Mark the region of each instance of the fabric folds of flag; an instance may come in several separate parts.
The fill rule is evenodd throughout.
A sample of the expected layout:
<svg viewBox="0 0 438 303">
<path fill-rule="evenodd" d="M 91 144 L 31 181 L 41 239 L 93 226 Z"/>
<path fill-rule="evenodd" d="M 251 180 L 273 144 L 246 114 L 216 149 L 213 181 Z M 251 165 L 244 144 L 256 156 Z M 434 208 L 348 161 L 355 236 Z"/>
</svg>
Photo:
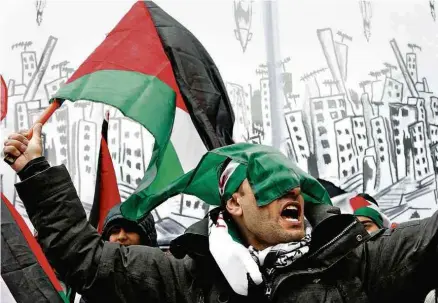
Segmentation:
<svg viewBox="0 0 438 303">
<path fill-rule="evenodd" d="M 54 96 L 52 100 L 87 100 L 104 103 L 118 108 L 123 114 L 144 126 L 155 138 L 154 148 L 150 162 L 143 179 L 134 193 L 122 207 L 129 218 L 135 219 L 142 215 L 142 201 L 147 195 L 160 190 L 184 173 L 194 168 L 207 150 L 232 143 L 232 133 L 234 117 L 226 89 L 218 70 L 210 56 L 193 34 L 151 1 L 137 1 L 101 44 L 82 64 L 67 82 Z"/>
<path fill-rule="evenodd" d="M 1 275 L 17 303 L 32 302 L 69 302 L 52 268 L 49 264 L 42 250 L 23 219 L 12 204 L 7 199 L 2 192 L 1 195 Z"/>
<path fill-rule="evenodd" d="M 8 99 L 8 92 L 6 84 L 1 74 L 0 76 L 0 121 L 1 121 L 5 118 L 7 113 Z"/>
<path fill-rule="evenodd" d="M 108 116 L 103 121 L 102 125 L 101 138 L 97 170 L 97 174 L 94 199 L 89 219 L 90 224 L 96 228 L 102 234 L 103 224 L 110 209 L 121 202 L 120 194 L 118 188 L 116 175 L 107 143 L 108 125 Z"/>
</svg>

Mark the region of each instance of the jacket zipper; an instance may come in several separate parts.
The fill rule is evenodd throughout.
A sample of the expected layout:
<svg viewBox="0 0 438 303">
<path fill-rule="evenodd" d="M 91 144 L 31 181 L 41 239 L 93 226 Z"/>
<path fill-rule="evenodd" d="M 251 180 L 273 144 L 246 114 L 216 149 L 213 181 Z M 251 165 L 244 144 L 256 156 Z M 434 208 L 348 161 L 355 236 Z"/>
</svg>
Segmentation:
<svg viewBox="0 0 438 303">
<path fill-rule="evenodd" d="M 313 257 L 315 255 L 323 249 L 330 245 L 341 237 L 351 229 L 357 222 L 355 221 L 351 223 L 335 237 L 309 256 L 309 258 Z M 269 295 L 268 294 L 267 295 L 270 301 L 275 292 L 278 288 L 281 283 L 285 280 L 290 277 L 289 275 L 281 278 L 279 282 L 278 283 L 277 282 L 275 287 L 273 287 L 274 275 L 272 278 L 269 283 L 269 288 L 267 288 L 267 292 L 268 292 L 269 289 Z"/>
</svg>

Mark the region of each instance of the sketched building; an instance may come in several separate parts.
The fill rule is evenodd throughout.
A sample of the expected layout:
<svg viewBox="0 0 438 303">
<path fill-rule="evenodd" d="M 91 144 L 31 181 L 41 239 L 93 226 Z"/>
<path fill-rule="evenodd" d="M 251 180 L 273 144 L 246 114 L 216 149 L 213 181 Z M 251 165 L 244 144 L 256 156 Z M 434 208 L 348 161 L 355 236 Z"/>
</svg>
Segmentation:
<svg viewBox="0 0 438 303">
<path fill-rule="evenodd" d="M 430 121 L 437 121 L 438 119 L 438 98 L 434 96 L 430 98 L 431 102 L 430 103 L 430 110 L 432 114 L 432 116 L 431 114 L 432 120 Z"/>
<path fill-rule="evenodd" d="M 286 124 L 290 139 L 290 145 L 291 151 L 295 157 L 295 161 L 298 163 L 299 167 L 305 171 L 309 170 L 308 169 L 308 159 L 310 155 L 309 144 L 307 133 L 303 123 L 303 115 L 301 111 L 292 111 L 285 114 L 285 118 Z"/>
<path fill-rule="evenodd" d="M 28 110 L 27 102 L 19 102 L 15 104 L 15 130 L 20 131 L 18 130 L 22 130 L 29 129 L 30 125 L 29 123 Z"/>
<path fill-rule="evenodd" d="M 235 116 L 234 132 L 238 142 L 247 139 L 252 126 L 251 111 L 251 105 L 250 98 L 247 97 L 245 92 L 242 86 L 238 84 L 230 83 L 226 83 L 227 89 L 234 112 Z"/>
<path fill-rule="evenodd" d="M 50 100 L 55 93 L 59 90 L 61 86 L 65 84 L 68 79 L 67 77 L 62 77 L 45 84 L 44 86 L 46 94 L 48 100 Z"/>
<path fill-rule="evenodd" d="M 377 174 L 376 177 L 376 187 L 377 191 L 382 190 L 388 187 L 394 183 L 394 181 L 392 178 L 392 173 L 393 169 L 389 149 L 389 135 L 388 130 L 384 121 L 383 117 L 377 117 L 371 120 L 372 135 L 374 139 L 375 146 Z"/>
<path fill-rule="evenodd" d="M 346 102 L 343 94 L 320 97 L 310 99 L 312 125 L 314 137 L 314 146 L 319 174 L 323 174 L 325 172 L 334 172 L 338 171 L 337 148 L 335 142 L 336 135 L 335 137 L 334 121 L 345 118 L 346 116 Z"/>
<path fill-rule="evenodd" d="M 397 180 L 400 180 L 409 174 L 412 164 L 410 143 L 408 146 L 405 141 L 410 139 L 409 126 L 417 121 L 417 108 L 412 105 L 397 103 L 388 105 L 390 106 L 390 115 L 391 125 L 393 132 L 394 143 L 396 162 L 395 169 L 396 167 L 396 174 Z"/>
<path fill-rule="evenodd" d="M 339 166 L 339 179 L 344 179 L 349 177 L 353 175 L 358 171 L 357 158 L 355 149 L 353 127 L 352 121 L 351 117 L 347 117 L 336 121 L 334 125 L 336 134 L 336 139 L 337 151 Z"/>
<path fill-rule="evenodd" d="M 413 81 L 416 83 L 418 82 L 417 63 L 417 58 L 415 53 L 407 53 L 406 56 L 406 64 L 407 70 Z"/>
<path fill-rule="evenodd" d="M 180 205 L 178 212 L 172 212 L 172 217 L 170 217 L 184 226 L 187 227 L 195 223 L 201 219 L 205 217 L 210 207 L 202 201 L 197 198 L 198 197 L 183 194 L 178 197 L 180 200 Z"/>
<path fill-rule="evenodd" d="M 430 144 L 434 144 L 438 142 L 438 125 L 432 124 L 429 125 L 429 130 Z"/>
<path fill-rule="evenodd" d="M 414 176 L 415 180 L 420 180 L 430 173 L 430 167 L 427 155 L 426 144 L 426 139 L 425 126 L 423 121 L 419 121 L 414 123 L 409 126 L 409 130 L 411 137 L 411 142 L 413 151 L 414 169 Z"/>
<path fill-rule="evenodd" d="M 269 79 L 267 78 L 263 78 L 260 80 L 261 98 L 261 103 L 263 127 L 264 135 L 262 143 L 266 145 L 271 145 L 272 143 L 272 139 L 271 116 L 271 107 L 270 100 Z"/>
<path fill-rule="evenodd" d="M 418 113 L 417 119 L 418 121 L 422 121 L 426 127 L 426 129 L 428 124 L 427 117 L 427 116 L 425 108 L 425 102 L 424 98 L 414 97 L 408 97 L 407 103 L 410 105 L 412 105 L 416 106 L 417 110 L 417 115 Z"/>
<path fill-rule="evenodd" d="M 357 163 L 358 167 L 357 167 L 359 171 L 362 171 L 363 161 L 363 157 L 365 156 L 365 152 L 368 146 L 367 130 L 366 127 L 365 118 L 362 116 L 356 116 L 352 118 L 353 132 L 355 145 L 354 143 L 354 145 L 357 157 Z"/>
<path fill-rule="evenodd" d="M 96 162 L 96 141 L 97 129 L 96 123 L 84 120 L 80 120 L 77 125 L 77 158 L 75 162 L 77 166 L 78 178 L 79 181 L 78 186 L 78 191 L 82 202 L 92 204 L 94 197 L 94 186 L 90 186 L 91 184 L 95 184 L 96 172 L 95 174 Z"/>
<path fill-rule="evenodd" d="M 22 84 L 26 85 L 27 86 L 32 78 L 33 75 L 37 69 L 37 65 L 36 52 L 34 51 L 23 51 L 21 54 L 22 74 Z"/>
<path fill-rule="evenodd" d="M 438 143 L 435 143 L 430 145 L 430 149 L 432 157 L 432 166 L 435 178 L 435 197 L 437 202 L 438 200 Z"/>
<path fill-rule="evenodd" d="M 142 149 L 143 147 L 141 137 L 141 126 L 137 123 L 127 118 L 120 118 L 121 122 L 120 126 L 121 132 L 120 142 L 121 150 L 121 158 L 122 180 L 135 188 L 140 182 L 144 174 L 145 168 L 144 160 L 142 157 Z"/>
</svg>

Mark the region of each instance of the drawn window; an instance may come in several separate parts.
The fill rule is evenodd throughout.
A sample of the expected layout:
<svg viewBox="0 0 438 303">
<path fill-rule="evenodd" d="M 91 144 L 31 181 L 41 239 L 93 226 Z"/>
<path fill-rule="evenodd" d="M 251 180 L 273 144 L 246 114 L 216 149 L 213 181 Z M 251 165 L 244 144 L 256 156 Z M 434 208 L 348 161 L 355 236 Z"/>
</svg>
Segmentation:
<svg viewBox="0 0 438 303">
<path fill-rule="evenodd" d="M 124 135 L 125 138 L 129 138 L 129 133 L 127 130 Z"/>
<path fill-rule="evenodd" d="M 131 178 L 130 174 L 127 174 L 126 177 L 126 181 L 129 185 L 131 182 Z"/>
<path fill-rule="evenodd" d="M 344 151 L 345 149 L 345 147 L 343 145 L 339 144 L 339 147 L 340 151 Z"/>
<path fill-rule="evenodd" d="M 128 167 L 131 168 L 131 161 L 129 160 L 126 161 Z"/>
<path fill-rule="evenodd" d="M 126 150 L 127 155 L 131 155 L 131 150 L 132 149 L 128 148 Z"/>
<path fill-rule="evenodd" d="M 295 122 L 295 118 L 292 114 L 290 117 L 290 121 L 293 122 Z"/>
<path fill-rule="evenodd" d="M 382 153 L 384 151 L 384 147 L 383 146 L 379 146 L 381 147 L 379 148 Z"/>
<path fill-rule="evenodd" d="M 398 147 L 396 150 L 397 154 L 400 154 L 401 152 L 401 151 Z"/>
<path fill-rule="evenodd" d="M 328 140 L 322 140 L 321 143 L 324 148 L 329 148 L 330 146 Z"/>
<path fill-rule="evenodd" d="M 186 206 L 189 207 L 190 207 L 191 203 L 191 201 L 190 200 L 186 200 Z"/>
<path fill-rule="evenodd" d="M 268 122 L 265 124 L 269 127 L 270 126 L 270 122 Z"/>
<path fill-rule="evenodd" d="M 137 138 L 139 138 L 140 134 L 140 132 L 138 131 L 134 133 L 134 136 Z"/>
<path fill-rule="evenodd" d="M 402 111 L 402 116 L 404 117 L 408 116 L 408 110 L 403 108 Z"/>
<path fill-rule="evenodd" d="M 396 94 L 397 99 L 398 98 L 400 97 L 400 93 L 398 91 Z"/>
<path fill-rule="evenodd" d="M 34 60 L 35 59 L 31 56 L 29 59 L 29 61 L 33 62 Z"/>
<path fill-rule="evenodd" d="M 421 126 L 418 126 L 418 131 L 421 132 Z"/>
<path fill-rule="evenodd" d="M 346 116 L 346 111 L 344 110 L 339 111 L 341 112 L 342 119 L 343 118 L 347 117 Z"/>
<path fill-rule="evenodd" d="M 25 64 L 25 69 L 28 69 L 29 67 L 29 65 L 27 64 Z"/>
<path fill-rule="evenodd" d="M 323 105 L 322 101 L 318 101 L 314 103 L 315 109 L 316 110 L 323 109 Z"/>
<path fill-rule="evenodd" d="M 380 161 L 383 162 L 384 162 L 385 159 L 383 155 L 380 157 Z"/>
<path fill-rule="evenodd" d="M 112 153 L 112 158 L 115 159 L 116 159 L 117 153 L 115 152 Z"/>
<path fill-rule="evenodd" d="M 380 122 L 378 121 L 376 121 L 375 124 L 376 126 L 380 126 Z"/>
<path fill-rule="evenodd" d="M 422 161 L 423 165 L 426 161 L 424 160 L 426 160 L 423 156 Z"/>
<path fill-rule="evenodd" d="M 338 135 L 341 135 L 342 134 L 341 130 L 338 129 L 337 131 Z"/>
<path fill-rule="evenodd" d="M 420 170 L 417 170 L 418 175 L 421 176 L 422 175 Z"/>
<path fill-rule="evenodd" d="M 351 169 L 352 174 L 356 173 L 355 172 L 355 168 L 356 167 L 352 166 Z"/>
<path fill-rule="evenodd" d="M 87 165 L 85 170 L 87 173 L 91 173 L 91 167 Z"/>
<path fill-rule="evenodd" d="M 25 57 L 23 57 L 23 62 L 27 63 L 25 62 L 27 62 L 27 58 Z"/>
<path fill-rule="evenodd" d="M 392 97 L 392 95 L 391 91 L 388 91 L 388 96 L 391 97 Z"/>
<path fill-rule="evenodd" d="M 428 172 L 428 169 L 427 168 L 423 169 L 425 170 L 425 174 L 429 173 Z"/>
<path fill-rule="evenodd" d="M 349 143 L 347 143 L 346 147 L 347 145 L 347 149 L 351 149 L 351 144 Z"/>
<path fill-rule="evenodd" d="M 199 206 L 200 202 L 201 201 L 197 200 L 194 205 L 194 209 L 197 209 Z"/>
<path fill-rule="evenodd" d="M 90 146 L 89 145 L 85 145 L 84 148 L 85 151 L 89 151 L 90 150 Z"/>
<path fill-rule="evenodd" d="M 116 139 L 114 138 L 113 139 L 112 137 L 111 142 L 113 145 L 116 143 Z"/>
<path fill-rule="evenodd" d="M 417 148 L 413 148 L 414 155 L 417 155 L 418 151 L 418 149 Z"/>
<path fill-rule="evenodd" d="M 320 113 L 316 115 L 317 121 L 318 122 L 324 122 L 324 118 L 322 114 Z"/>
<path fill-rule="evenodd" d="M 297 132 L 298 131 L 298 127 L 294 126 L 293 128 L 294 132 Z"/>
<path fill-rule="evenodd" d="M 88 133 L 84 135 L 84 140 L 89 140 L 90 139 L 90 135 Z"/>
<path fill-rule="evenodd" d="M 377 131 L 378 134 L 381 134 L 382 132 L 380 128 L 378 128 Z"/>
<path fill-rule="evenodd" d="M 134 153 L 135 156 L 137 157 L 141 157 L 141 149 L 136 149 Z"/>
<path fill-rule="evenodd" d="M 420 133 L 419 138 L 420 141 L 424 139 L 423 138 L 421 134 Z"/>
<path fill-rule="evenodd" d="M 362 152 L 363 150 L 363 146 L 359 146 L 359 151 Z"/>
<path fill-rule="evenodd" d="M 301 150 L 305 150 L 304 146 L 300 145 L 299 146 L 300 151 Z"/>
<path fill-rule="evenodd" d="M 334 100 L 328 100 L 328 107 L 331 108 L 336 108 L 336 101 Z"/>
<path fill-rule="evenodd" d="M 331 162 L 331 158 L 329 154 L 324 154 L 323 157 L 325 164 L 330 164 Z"/>
<path fill-rule="evenodd" d="M 423 153 L 423 148 L 420 148 L 420 153 Z"/>
<path fill-rule="evenodd" d="M 136 184 L 139 185 L 141 182 L 141 178 L 137 178 L 136 180 Z"/>
<path fill-rule="evenodd" d="M 352 154 L 350 153 L 348 157 L 350 161 L 352 158 Z"/>
<path fill-rule="evenodd" d="M 360 139 L 362 138 L 361 134 L 357 134 L 357 138 Z"/>
<path fill-rule="evenodd" d="M 117 128 L 117 124 L 115 122 L 113 125 L 113 130 L 116 130 Z"/>
<path fill-rule="evenodd" d="M 350 134 L 349 130 L 347 129 L 345 129 L 345 132 L 347 135 Z"/>
<path fill-rule="evenodd" d="M 358 123 L 355 119 L 354 124 L 355 125 L 353 126 L 358 127 Z"/>
<path fill-rule="evenodd" d="M 345 107 L 346 104 L 344 99 L 340 98 L 342 99 L 339 99 L 339 107 Z"/>
<path fill-rule="evenodd" d="M 52 85 L 52 90 L 55 91 L 57 90 L 57 86 L 56 85 Z"/>
<path fill-rule="evenodd" d="M 393 85 L 392 81 L 389 80 L 388 82 L 388 86 L 390 87 L 394 86 Z"/>
<path fill-rule="evenodd" d="M 302 139 L 302 137 L 298 136 L 296 136 L 296 139 L 299 141 L 303 140 Z"/>
<path fill-rule="evenodd" d="M 139 163 L 136 163 L 136 168 L 137 170 L 141 170 L 141 163 L 137 162 Z"/>
<path fill-rule="evenodd" d="M 343 170 L 343 175 L 345 178 L 348 174 L 347 170 Z"/>
<path fill-rule="evenodd" d="M 319 134 L 320 136 L 327 133 L 327 131 L 325 127 L 321 126 L 318 127 Z"/>
<path fill-rule="evenodd" d="M 397 136 L 399 135 L 399 130 L 398 129 L 394 129 L 394 135 Z"/>
<path fill-rule="evenodd" d="M 363 127 L 364 125 L 364 123 L 362 122 L 360 122 L 360 126 Z"/>
<path fill-rule="evenodd" d="M 344 163 L 345 161 L 345 157 L 341 157 L 341 162 Z"/>
<path fill-rule="evenodd" d="M 331 112 L 330 114 L 332 119 L 337 119 L 338 117 L 338 113 L 336 112 Z"/>
</svg>

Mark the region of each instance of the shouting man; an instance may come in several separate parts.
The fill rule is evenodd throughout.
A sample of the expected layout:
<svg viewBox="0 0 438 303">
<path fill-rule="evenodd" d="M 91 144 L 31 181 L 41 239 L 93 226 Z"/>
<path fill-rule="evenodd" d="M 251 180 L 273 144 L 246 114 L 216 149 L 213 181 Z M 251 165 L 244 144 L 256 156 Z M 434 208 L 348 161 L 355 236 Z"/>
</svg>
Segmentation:
<svg viewBox="0 0 438 303">
<path fill-rule="evenodd" d="M 13 134 L 6 140 L 3 151 L 18 157 L 12 168 L 25 176 L 16 188 L 33 224 L 38 231 L 43 250 L 66 283 L 72 286 L 81 294 L 100 302 L 259 302 L 263 301 L 282 302 L 418 302 L 435 286 L 433 277 L 438 267 L 438 213 L 434 214 L 431 218 L 409 222 L 370 235 L 352 214 L 340 214 L 339 209 L 332 206 L 327 193 L 318 182 L 273 148 L 245 143 L 231 145 L 208 152 L 195 169 L 168 186 L 165 192 L 145 198 L 145 215 L 154 207 L 169 197 L 181 192 L 197 196 L 209 204 L 218 206 L 203 220 L 195 224 L 171 244 L 173 256 L 163 253 L 160 249 L 138 245 L 128 246 L 103 241 L 95 229 L 89 224 L 67 170 L 64 166 L 50 167 L 41 154 L 41 124 L 33 128 L 33 137 L 30 141 L 20 134 Z M 123 205 L 122 214 L 132 218 L 133 205 Z"/>
</svg>

